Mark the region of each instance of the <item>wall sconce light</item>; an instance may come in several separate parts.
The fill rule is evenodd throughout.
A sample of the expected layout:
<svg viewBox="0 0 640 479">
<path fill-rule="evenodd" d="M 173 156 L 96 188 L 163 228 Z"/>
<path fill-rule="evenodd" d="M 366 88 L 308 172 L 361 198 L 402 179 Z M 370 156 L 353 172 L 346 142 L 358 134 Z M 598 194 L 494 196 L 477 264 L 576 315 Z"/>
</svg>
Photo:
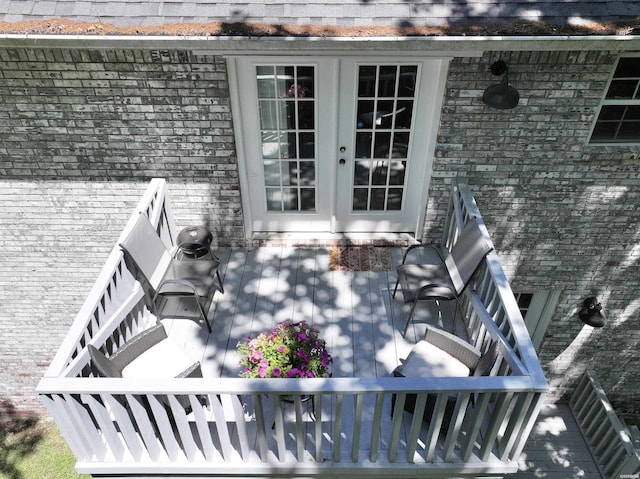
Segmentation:
<svg viewBox="0 0 640 479">
<path fill-rule="evenodd" d="M 603 327 L 606 322 L 606 316 L 602 311 L 602 307 L 595 296 L 584 299 L 582 308 L 579 310 L 578 315 L 583 322 L 588 325 L 596 328 Z"/>
<path fill-rule="evenodd" d="M 503 75 L 502 81 L 489 87 L 484 91 L 482 99 L 487 106 L 497 109 L 513 109 L 519 104 L 519 92 L 513 87 L 508 84 L 508 66 L 504 61 L 498 60 L 491 65 L 490 70 L 493 75 L 498 76 Z"/>
</svg>

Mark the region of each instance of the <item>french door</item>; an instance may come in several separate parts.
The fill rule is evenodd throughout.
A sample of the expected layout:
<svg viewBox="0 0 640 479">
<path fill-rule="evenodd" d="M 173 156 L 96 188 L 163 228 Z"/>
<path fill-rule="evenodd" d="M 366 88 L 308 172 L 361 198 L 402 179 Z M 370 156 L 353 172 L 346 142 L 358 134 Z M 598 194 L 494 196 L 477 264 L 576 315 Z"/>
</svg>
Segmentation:
<svg viewBox="0 0 640 479">
<path fill-rule="evenodd" d="M 230 77 L 234 99 L 234 117 L 238 152 L 247 191 L 243 191 L 248 220 L 252 232 L 417 232 L 423 218 L 443 87 L 446 61 L 440 59 L 397 61 L 387 61 L 345 58 L 291 58 L 276 60 L 269 58 L 238 58 L 231 62 Z"/>
</svg>

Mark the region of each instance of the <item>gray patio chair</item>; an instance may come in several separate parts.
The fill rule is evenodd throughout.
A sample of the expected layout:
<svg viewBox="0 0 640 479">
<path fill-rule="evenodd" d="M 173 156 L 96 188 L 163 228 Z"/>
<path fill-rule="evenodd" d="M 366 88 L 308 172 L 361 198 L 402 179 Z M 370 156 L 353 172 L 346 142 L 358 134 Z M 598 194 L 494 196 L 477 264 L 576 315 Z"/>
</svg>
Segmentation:
<svg viewBox="0 0 640 479">
<path fill-rule="evenodd" d="M 473 346 L 455 335 L 427 324 L 425 336 L 414 346 L 404 362 L 393 371 L 394 377 L 418 377 L 422 378 L 484 376 L 490 375 L 498 356 L 498 343 L 493 341 L 484 354 Z M 443 425 L 445 433 L 452 416 L 457 398 L 457 394 L 450 394 L 448 398 L 444 414 Z M 424 413 L 423 419 L 428 423 L 432 415 L 436 400 L 436 395 L 428 395 Z M 417 397 L 415 394 L 408 394 L 405 399 L 404 410 L 413 413 Z M 395 397 L 392 397 L 392 404 L 395 405 Z"/>
<path fill-rule="evenodd" d="M 202 377 L 201 364 L 193 359 L 177 343 L 167 336 L 165 328 L 162 324 L 158 324 L 135 336 L 125 343 L 113 354 L 108 359 L 104 353 L 92 345 L 87 346 L 91 360 L 91 369 L 97 376 L 116 378 L 175 378 Z M 190 403 L 187 397 L 178 397 L 178 401 L 186 410 L 190 410 Z M 167 405 L 167 401 L 163 400 Z"/>
<path fill-rule="evenodd" d="M 403 331 L 405 337 L 416 306 L 419 301 L 442 301 L 456 300 L 453 323 L 454 331 L 457 312 L 457 300 L 468 285 L 485 256 L 493 249 L 490 242 L 485 239 L 476 220 L 471 218 L 464 227 L 452 248 L 451 252 L 446 251 L 442 253 L 437 246 L 429 244 L 419 244 L 410 246 L 403 255 L 402 264 L 396 268 L 397 274 L 397 279 L 393 294 L 394 299 L 400 285 L 405 303 L 413 303 Z M 414 256 L 418 249 L 426 252 L 419 256 L 420 263 L 411 262 L 410 256 Z"/>
<path fill-rule="evenodd" d="M 171 256 L 149 220 L 144 214 L 140 214 L 132 230 L 120 245 L 124 253 L 127 267 L 142 285 L 151 311 L 160 319 L 165 317 L 178 318 L 198 318 L 203 320 L 211 334 L 211 324 L 206 317 L 217 288 L 215 282 L 220 262 L 216 257 L 210 260 L 202 259 L 177 259 Z"/>
</svg>

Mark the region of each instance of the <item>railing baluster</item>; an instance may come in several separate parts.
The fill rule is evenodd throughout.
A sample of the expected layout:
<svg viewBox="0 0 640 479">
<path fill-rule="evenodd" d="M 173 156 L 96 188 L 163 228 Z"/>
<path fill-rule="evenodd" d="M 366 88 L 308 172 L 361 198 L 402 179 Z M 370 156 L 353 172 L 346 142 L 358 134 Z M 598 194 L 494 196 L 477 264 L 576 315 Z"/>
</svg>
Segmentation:
<svg viewBox="0 0 640 479">
<path fill-rule="evenodd" d="M 262 399 L 265 396 L 258 394 L 253 394 L 251 397 L 256 419 L 256 422 L 258 446 L 260 454 L 260 459 L 264 462 L 268 462 L 268 446 L 266 436 L 266 424 Z"/>
<path fill-rule="evenodd" d="M 170 410 L 173 417 L 177 435 L 183 452 L 186 456 L 188 460 L 192 462 L 197 461 L 201 457 L 200 452 L 194 440 L 192 432 L 187 419 L 184 407 L 174 394 L 167 395 Z"/>
<path fill-rule="evenodd" d="M 296 430 L 295 438 L 297 449 L 297 455 L 298 461 L 303 461 L 304 457 L 304 448 L 305 436 L 303 428 L 303 414 L 301 396 L 297 394 L 294 396 L 295 418 L 295 432 Z"/>
<path fill-rule="evenodd" d="M 404 393 L 396 394 L 396 399 L 392 414 L 392 426 L 389 444 L 389 461 L 393 463 L 396 462 L 401 428 L 403 420 L 403 413 L 406 396 Z"/>
<path fill-rule="evenodd" d="M 281 401 L 281 396 L 277 394 L 272 395 L 273 401 L 272 407 L 273 411 L 275 428 L 278 457 L 281 462 L 284 462 L 286 458 L 286 449 L 284 431 L 284 422 Z"/>
<path fill-rule="evenodd" d="M 249 460 L 249 441 L 245 416 L 245 412 L 241 403 L 240 396 L 233 394 L 228 396 L 222 396 L 227 398 L 231 401 L 232 405 L 231 407 L 234 412 L 235 424 L 238 436 L 242 458 L 245 462 Z"/>
<path fill-rule="evenodd" d="M 414 408 L 413 410 L 411 426 L 407 439 L 407 461 L 413 463 L 417 447 L 419 434 L 422 427 L 425 408 L 428 395 L 423 393 L 417 395 Z M 432 432 L 430 427 L 429 432 L 429 439 L 431 436 Z M 437 432 L 436 437 L 437 439 Z"/>
<path fill-rule="evenodd" d="M 334 452 L 333 450 L 334 461 L 339 462 L 341 459 L 342 417 L 343 413 L 343 394 L 336 394 L 335 397 L 336 404 L 335 413 L 333 434 L 334 444 Z"/>
<path fill-rule="evenodd" d="M 117 423 L 123 438 L 126 443 L 129 450 L 135 461 L 139 461 L 148 460 L 148 456 L 146 453 L 146 449 L 142 446 L 140 437 L 139 437 L 131 420 L 130 415 L 125 406 L 111 394 L 102 394 L 100 396 L 103 403 L 109 407 Z"/>
<path fill-rule="evenodd" d="M 322 444 L 323 433 L 322 428 L 322 406 L 324 395 L 318 394 L 314 394 L 313 399 L 314 412 L 315 438 L 315 455 L 316 461 L 321 462 L 323 461 Z"/>
<path fill-rule="evenodd" d="M 458 395 L 452 417 L 444 444 L 444 461 L 448 462 L 452 461 L 457 439 L 459 438 L 460 432 L 465 416 L 467 410 L 467 406 L 470 400 L 471 394 L 469 393 L 462 393 Z"/>
<path fill-rule="evenodd" d="M 99 430 L 101 431 L 103 440 L 106 446 L 107 453 L 107 457 L 111 456 L 112 460 L 119 461 L 132 460 L 124 446 L 117 430 L 109 414 L 105 409 L 105 405 L 99 402 L 93 395 L 84 394 L 80 397 L 84 403 L 87 404 L 91 411 L 94 419 L 97 424 Z"/>
<path fill-rule="evenodd" d="M 149 394 L 146 398 L 151 408 L 151 410 L 155 419 L 155 423 L 161 436 L 163 445 L 170 461 L 184 460 L 184 456 L 174 435 L 172 426 L 165 409 L 164 406 L 156 396 Z"/>
<path fill-rule="evenodd" d="M 362 428 L 362 415 L 364 398 L 364 394 L 359 394 L 355 396 L 354 419 L 352 441 L 351 450 L 351 454 L 352 462 L 357 462 L 359 457 L 359 447 Z"/>
<path fill-rule="evenodd" d="M 97 444 L 97 432 L 83 407 L 74 400 L 68 395 L 63 396 L 58 394 L 42 396 L 50 414 L 55 421 L 64 437 L 77 459 L 87 461 L 91 460 L 95 455 L 92 445 Z M 78 414 L 71 409 L 82 408 L 85 416 L 83 420 L 78 421 Z"/>
<path fill-rule="evenodd" d="M 439 392 L 435 404 L 428 431 L 427 442 L 425 446 L 425 460 L 429 463 L 434 461 L 436 446 L 443 420 L 446 406 L 448 401 L 448 392 Z"/>
<path fill-rule="evenodd" d="M 385 395 L 384 393 L 378 393 L 375 398 L 376 398 L 374 411 L 370 446 L 370 459 L 372 462 L 376 462 L 378 457 L 382 417 Z"/>
<path fill-rule="evenodd" d="M 483 443 L 479 454 L 482 461 L 488 461 L 492 452 L 492 449 L 496 441 L 496 439 L 505 419 L 507 413 L 514 393 L 512 392 L 501 392 L 499 394 L 486 431 L 483 436 Z"/>
<path fill-rule="evenodd" d="M 196 427 L 202 449 L 202 452 L 206 460 L 210 462 L 221 459 L 221 456 L 215 457 L 217 452 L 212 440 L 211 433 L 207 419 L 204 410 L 201 406 L 197 396 L 193 395 L 189 395 L 189 402 L 194 415 Z"/>
<path fill-rule="evenodd" d="M 232 453 L 231 440 L 230 438 L 224 410 L 220 400 L 220 396 L 216 395 L 209 395 L 209 404 L 211 408 L 215 425 L 219 440 L 223 458 L 225 462 L 230 462 L 232 459 Z"/>
<path fill-rule="evenodd" d="M 157 428 L 154 423 L 150 410 L 141 403 L 147 400 L 145 396 L 136 397 L 131 395 L 126 395 L 127 403 L 134 417 L 147 451 L 152 461 L 160 462 L 169 459 L 164 449 L 162 448 L 156 435 Z"/>
</svg>

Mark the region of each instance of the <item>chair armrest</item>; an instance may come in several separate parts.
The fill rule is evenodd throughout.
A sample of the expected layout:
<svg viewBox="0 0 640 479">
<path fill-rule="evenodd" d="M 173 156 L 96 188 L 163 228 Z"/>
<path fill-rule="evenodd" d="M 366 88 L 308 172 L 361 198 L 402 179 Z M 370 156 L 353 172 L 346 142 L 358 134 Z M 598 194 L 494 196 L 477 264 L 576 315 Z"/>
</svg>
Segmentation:
<svg viewBox="0 0 640 479">
<path fill-rule="evenodd" d="M 137 358 L 143 353 L 161 341 L 167 338 L 166 332 L 162 324 L 158 324 L 138 334 L 132 338 L 123 345 L 112 355 L 110 359 L 121 371 L 130 363 Z"/>
<path fill-rule="evenodd" d="M 432 244 L 417 244 L 409 246 L 405 251 L 403 255 L 402 262 L 401 264 L 405 264 L 407 260 L 411 254 L 417 252 L 417 250 L 424 250 L 428 249 L 436 253 L 437 257 L 440 262 L 444 262 L 444 258 L 441 252 L 437 246 Z"/>
<path fill-rule="evenodd" d="M 456 336 L 452 334 L 434 327 L 427 325 L 424 339 L 430 343 L 446 352 L 466 365 L 470 370 L 474 371 L 481 357 L 481 353 L 478 349 Z"/>
<path fill-rule="evenodd" d="M 91 369 L 95 375 L 103 377 L 115 377 L 117 378 L 122 377 L 122 369 L 116 364 L 109 359 L 98 349 L 90 344 L 87 347 L 91 360 Z"/>
<path fill-rule="evenodd" d="M 200 362 L 196 362 L 188 368 L 175 377 L 177 378 L 203 378 Z"/>
</svg>

